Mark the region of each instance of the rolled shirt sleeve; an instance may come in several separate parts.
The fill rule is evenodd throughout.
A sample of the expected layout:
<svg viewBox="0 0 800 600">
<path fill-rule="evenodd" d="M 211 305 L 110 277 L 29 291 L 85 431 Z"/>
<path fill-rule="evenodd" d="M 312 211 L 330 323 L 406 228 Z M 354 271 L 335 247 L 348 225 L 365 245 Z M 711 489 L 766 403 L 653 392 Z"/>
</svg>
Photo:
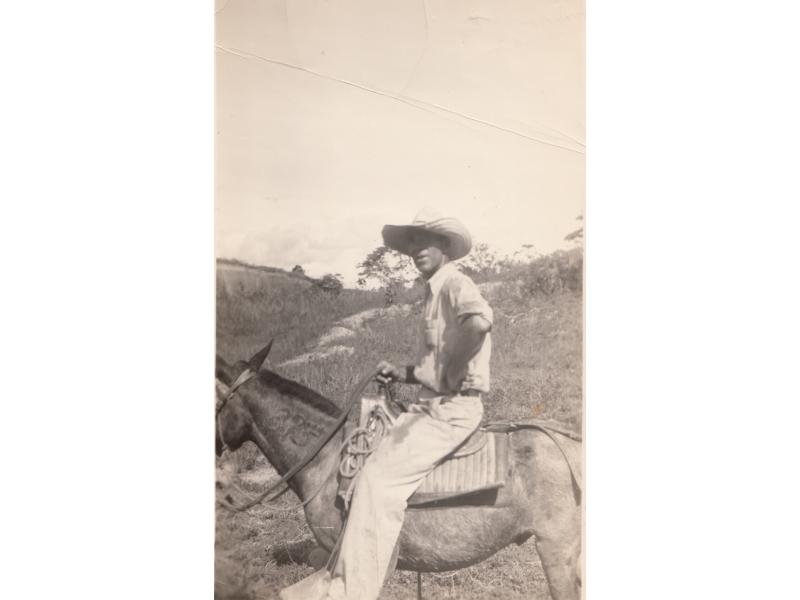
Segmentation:
<svg viewBox="0 0 800 600">
<path fill-rule="evenodd" d="M 466 277 L 453 277 L 446 282 L 445 286 L 449 301 L 460 321 L 469 316 L 479 315 L 493 325 L 493 312 L 487 301 L 481 294 L 476 284 L 470 279 Z"/>
</svg>

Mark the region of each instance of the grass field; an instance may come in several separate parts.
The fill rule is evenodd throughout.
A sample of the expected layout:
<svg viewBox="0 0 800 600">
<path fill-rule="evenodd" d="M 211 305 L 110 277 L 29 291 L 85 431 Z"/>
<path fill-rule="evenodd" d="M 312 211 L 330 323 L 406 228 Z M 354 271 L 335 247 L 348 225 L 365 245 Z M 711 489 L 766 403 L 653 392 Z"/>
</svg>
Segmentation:
<svg viewBox="0 0 800 600">
<path fill-rule="evenodd" d="M 485 293 L 496 313 L 493 331 L 492 389 L 485 401 L 486 422 L 536 417 L 555 419 L 579 431 L 582 419 L 582 296 L 579 291 L 558 291 L 548 294 L 534 294 L 517 273 L 490 284 Z M 314 348 L 317 340 L 337 319 L 383 305 L 382 293 L 347 289 L 337 296 L 316 289 L 305 280 L 278 273 L 238 271 L 218 274 L 217 309 L 217 352 L 229 362 L 247 357 L 274 337 L 275 341 L 270 359 L 273 365 Z M 306 562 L 314 543 L 301 511 L 291 507 L 297 500 L 290 492 L 273 507 L 258 506 L 243 514 L 218 509 L 216 527 L 216 597 L 229 600 L 277 598 L 277 590 L 314 571 Z M 354 349 L 353 355 L 275 370 L 341 403 L 356 381 L 383 359 L 403 365 L 413 360 L 415 328 L 408 325 L 417 318 L 421 307 L 412 298 L 411 316 L 374 319 L 346 343 Z M 531 540 L 523 546 L 511 546 L 478 565 L 452 573 L 423 575 L 424 598 L 487 599 L 549 599 L 544 573 Z M 232 476 L 245 491 L 258 492 L 277 475 L 249 442 L 240 450 L 217 459 L 217 468 Z M 393 600 L 416 598 L 416 574 L 397 571 L 391 578 L 380 598 Z"/>
</svg>

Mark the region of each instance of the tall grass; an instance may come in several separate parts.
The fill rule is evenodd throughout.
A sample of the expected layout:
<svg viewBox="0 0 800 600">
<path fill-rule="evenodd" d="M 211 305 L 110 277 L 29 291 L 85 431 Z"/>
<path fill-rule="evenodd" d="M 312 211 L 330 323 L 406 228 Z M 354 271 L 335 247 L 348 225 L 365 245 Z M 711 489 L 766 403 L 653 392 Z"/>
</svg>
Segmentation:
<svg viewBox="0 0 800 600">
<path fill-rule="evenodd" d="M 371 308 L 383 306 L 383 298 L 381 292 L 365 290 L 344 290 L 338 295 L 292 279 L 255 277 L 248 284 L 233 289 L 219 278 L 216 292 L 217 314 L 216 328 L 217 338 L 217 353 L 230 361 L 247 357 L 271 339 L 276 339 L 274 359 L 283 360 L 297 355 L 309 349 L 324 332 L 338 319 Z"/>
<path fill-rule="evenodd" d="M 492 388 L 486 400 L 486 417 L 494 421 L 535 417 L 556 419 L 579 430 L 582 418 L 582 298 L 580 286 L 581 262 L 572 255 L 557 254 L 505 272 L 502 280 L 496 281 L 488 295 L 494 310 L 492 370 Z M 275 339 L 271 359 L 274 364 L 312 349 L 319 337 L 339 319 L 364 310 L 383 306 L 384 300 L 381 291 L 345 290 L 336 295 L 291 281 L 250 281 L 246 287 L 231 294 L 229 286 L 217 285 L 217 351 L 229 361 L 247 358 L 271 339 Z M 382 359 L 403 365 L 414 362 L 421 305 L 416 301 L 409 315 L 375 319 L 345 343 L 353 349 L 353 354 L 283 368 L 283 374 L 337 401 L 345 397 L 350 389 L 364 374 Z M 562 282 L 558 289 L 541 285 L 544 271 Z M 405 300 L 420 300 L 421 287 L 406 291 Z"/>
<path fill-rule="evenodd" d="M 491 390 L 485 401 L 486 421 L 513 421 L 534 417 L 556 419 L 579 431 L 582 420 L 582 285 L 582 262 L 563 254 L 525 265 L 517 265 L 489 278 L 495 283 L 487 295 L 494 312 Z M 247 357 L 274 337 L 272 360 L 276 363 L 311 349 L 319 338 L 338 318 L 384 305 L 383 293 L 360 290 L 343 290 L 338 296 L 327 294 L 300 281 L 267 279 L 261 282 L 249 281 L 241 287 L 221 285 L 217 291 L 217 351 L 230 362 Z M 276 510 L 260 506 L 245 514 L 217 513 L 217 564 L 219 580 L 226 582 L 228 591 L 220 590 L 220 598 L 277 598 L 277 591 L 311 572 L 304 562 L 313 541 L 301 511 L 290 507 L 294 498 L 282 498 Z M 421 288 L 407 290 L 403 299 L 411 303 L 411 314 L 373 320 L 354 337 L 342 342 L 353 348 L 353 355 L 277 369 L 281 374 L 316 390 L 340 404 L 360 378 L 384 358 L 401 366 L 415 359 Z M 453 573 L 424 576 L 425 598 L 475 600 L 491 597 L 548 599 L 544 573 L 532 543 L 519 547 L 509 547 L 479 565 Z M 388 580 L 381 598 L 396 600 L 414 597 L 414 574 L 397 572 Z M 243 471 L 266 462 L 251 443 L 227 458 Z M 406 398 L 415 393 L 413 386 L 398 386 Z M 253 485 L 249 491 L 256 493 L 262 487 Z"/>
</svg>

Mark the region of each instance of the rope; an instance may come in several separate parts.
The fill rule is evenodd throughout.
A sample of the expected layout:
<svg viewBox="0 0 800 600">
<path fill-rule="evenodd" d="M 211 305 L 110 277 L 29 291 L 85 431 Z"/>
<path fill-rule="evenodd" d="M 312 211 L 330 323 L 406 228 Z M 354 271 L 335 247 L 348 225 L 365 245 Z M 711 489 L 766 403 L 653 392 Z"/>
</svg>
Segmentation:
<svg viewBox="0 0 800 600">
<path fill-rule="evenodd" d="M 391 424 L 391 420 L 381 408 L 377 406 L 371 410 L 364 427 L 356 427 L 351 433 L 347 435 L 339 451 L 341 456 L 338 472 L 342 477 L 352 478 L 343 496 L 344 506 L 342 528 L 342 533 L 346 527 L 349 515 L 350 502 L 358 477 L 367 458 L 378 446 L 381 440 Z M 331 573 L 338 558 L 344 536 L 340 533 L 328 559 L 326 569 Z M 389 385 L 383 387 L 388 397 L 390 393 Z"/>
<path fill-rule="evenodd" d="M 338 471 L 342 478 L 351 479 L 343 498 L 346 513 L 349 509 L 350 501 L 359 475 L 366 460 L 377 447 L 391 424 L 391 420 L 380 407 L 376 406 L 371 411 L 364 426 L 355 428 L 347 437 L 344 442 Z"/>
</svg>

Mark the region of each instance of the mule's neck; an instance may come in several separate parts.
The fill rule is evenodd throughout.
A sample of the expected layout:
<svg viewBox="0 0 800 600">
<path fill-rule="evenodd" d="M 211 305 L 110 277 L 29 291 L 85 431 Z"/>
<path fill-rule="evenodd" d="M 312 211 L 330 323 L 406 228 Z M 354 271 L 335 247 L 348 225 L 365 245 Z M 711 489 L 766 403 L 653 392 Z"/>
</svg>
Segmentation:
<svg viewBox="0 0 800 600">
<path fill-rule="evenodd" d="M 249 436 L 279 473 L 283 475 L 305 458 L 312 447 L 331 430 L 340 414 L 338 407 L 319 394 L 301 385 L 267 371 L 259 374 L 257 384 L 243 395 L 244 403 L 254 421 Z M 340 438 L 336 434 L 320 451 L 316 457 L 294 477 L 290 480 L 289 485 L 303 500 L 319 486 L 332 468 Z"/>
</svg>

